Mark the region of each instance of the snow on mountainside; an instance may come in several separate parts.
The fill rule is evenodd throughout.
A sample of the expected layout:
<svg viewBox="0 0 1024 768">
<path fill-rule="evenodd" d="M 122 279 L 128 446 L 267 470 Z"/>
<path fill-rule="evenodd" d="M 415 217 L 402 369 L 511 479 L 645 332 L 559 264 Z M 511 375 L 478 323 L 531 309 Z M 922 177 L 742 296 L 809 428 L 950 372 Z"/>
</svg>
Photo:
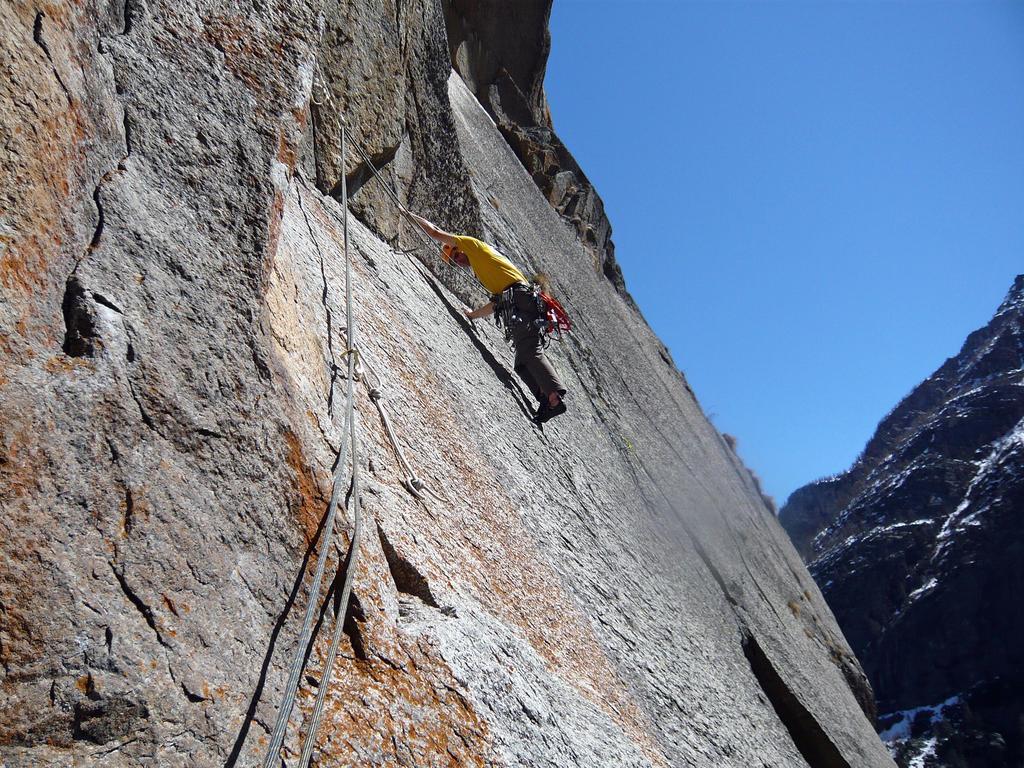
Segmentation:
<svg viewBox="0 0 1024 768">
<path fill-rule="evenodd" d="M 1018 640 L 1024 627 L 1020 596 L 1024 583 L 1022 520 L 1024 505 L 1024 275 L 1018 277 L 990 323 L 969 336 L 958 355 L 948 360 L 885 417 L 859 459 L 847 472 L 797 490 L 779 515 L 815 577 L 874 685 L 882 715 L 879 721 L 902 764 L 921 762 L 929 751 L 928 765 L 955 765 L 966 754 L 972 766 L 1018 765 L 1021 756 L 1024 668 L 1024 653 Z"/>
</svg>

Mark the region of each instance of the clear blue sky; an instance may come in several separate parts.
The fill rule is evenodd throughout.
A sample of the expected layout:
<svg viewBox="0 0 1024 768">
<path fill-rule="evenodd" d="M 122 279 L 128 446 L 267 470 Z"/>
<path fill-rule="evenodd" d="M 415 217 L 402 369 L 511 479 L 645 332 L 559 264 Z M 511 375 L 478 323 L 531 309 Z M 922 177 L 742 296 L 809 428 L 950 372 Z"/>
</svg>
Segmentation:
<svg viewBox="0 0 1024 768">
<path fill-rule="evenodd" d="M 628 287 L 657 333 L 666 342 L 718 429 L 738 436 L 740 452 L 780 504 L 800 484 L 848 468 L 886 412 L 959 347 L 970 331 L 986 323 L 1024 262 L 1024 2 L 726 2 L 555 0 L 546 86 L 556 129 L 604 198 Z"/>
</svg>

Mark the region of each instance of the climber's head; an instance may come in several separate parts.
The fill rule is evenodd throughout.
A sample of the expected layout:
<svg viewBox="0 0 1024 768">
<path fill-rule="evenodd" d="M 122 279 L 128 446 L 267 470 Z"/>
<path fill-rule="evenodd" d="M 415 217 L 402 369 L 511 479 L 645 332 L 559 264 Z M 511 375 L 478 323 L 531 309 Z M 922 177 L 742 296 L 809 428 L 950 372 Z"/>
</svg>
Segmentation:
<svg viewBox="0 0 1024 768">
<path fill-rule="evenodd" d="M 452 262 L 464 267 L 469 266 L 469 261 L 467 256 L 460 250 L 449 243 L 442 244 L 442 256 L 446 262 Z"/>
</svg>

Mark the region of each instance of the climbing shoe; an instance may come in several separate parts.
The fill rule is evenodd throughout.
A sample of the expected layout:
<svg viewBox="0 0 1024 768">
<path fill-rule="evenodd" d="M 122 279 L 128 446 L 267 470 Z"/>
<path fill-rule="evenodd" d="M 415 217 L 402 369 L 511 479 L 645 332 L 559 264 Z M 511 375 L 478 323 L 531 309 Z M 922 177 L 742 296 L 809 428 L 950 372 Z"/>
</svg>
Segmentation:
<svg viewBox="0 0 1024 768">
<path fill-rule="evenodd" d="M 532 420 L 539 424 L 546 421 L 546 415 L 550 408 L 546 400 L 538 404 Z"/>
<path fill-rule="evenodd" d="M 551 406 L 546 402 L 541 403 L 534 418 L 535 423 L 540 424 L 545 423 L 551 419 L 566 412 L 566 406 L 563 398 L 555 406 Z"/>
</svg>

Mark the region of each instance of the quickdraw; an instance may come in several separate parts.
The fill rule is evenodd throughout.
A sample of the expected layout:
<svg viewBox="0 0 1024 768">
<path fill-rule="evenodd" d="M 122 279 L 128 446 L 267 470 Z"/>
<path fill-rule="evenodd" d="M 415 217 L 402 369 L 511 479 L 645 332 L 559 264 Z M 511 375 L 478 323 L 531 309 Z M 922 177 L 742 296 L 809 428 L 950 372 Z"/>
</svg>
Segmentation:
<svg viewBox="0 0 1024 768">
<path fill-rule="evenodd" d="M 564 307 L 553 297 L 542 291 L 538 291 L 538 296 L 544 307 L 544 317 L 547 323 L 546 333 L 562 340 L 564 334 L 572 331 L 572 323 Z"/>
</svg>

